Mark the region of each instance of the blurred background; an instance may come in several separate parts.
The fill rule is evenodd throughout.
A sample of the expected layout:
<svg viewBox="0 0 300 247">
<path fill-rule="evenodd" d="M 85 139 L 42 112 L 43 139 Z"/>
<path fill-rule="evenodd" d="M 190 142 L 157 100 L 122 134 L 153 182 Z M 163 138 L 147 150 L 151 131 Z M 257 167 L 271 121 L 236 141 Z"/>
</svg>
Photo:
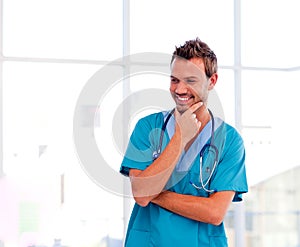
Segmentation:
<svg viewBox="0 0 300 247">
<path fill-rule="evenodd" d="M 243 203 L 234 203 L 226 216 L 225 225 L 231 247 L 300 247 L 300 164 L 298 138 L 300 138 L 299 94 L 300 90 L 300 37 L 297 33 L 299 21 L 300 2 L 296 0 L 184 0 L 151 0 L 0 0 L 0 237 L 0 247 L 48 247 L 52 246 L 85 247 L 122 247 L 128 219 L 133 203 L 132 199 L 111 192 L 93 182 L 81 167 L 73 142 L 73 118 L 75 106 L 81 91 L 89 79 L 104 66 L 114 66 L 124 70 L 123 64 L 107 64 L 126 55 L 144 52 L 158 52 L 171 54 L 175 47 L 197 37 L 208 43 L 218 57 L 219 69 L 219 79 L 215 90 L 221 102 L 225 120 L 239 130 L 245 140 L 249 191 Z M 112 138 L 112 124 L 114 113 L 128 95 L 151 87 L 168 91 L 169 77 L 143 73 L 113 84 L 99 102 L 99 106 L 87 105 L 82 112 L 83 126 L 94 125 L 98 145 L 106 162 L 117 172 L 123 157 Z M 124 135 L 126 140 L 138 118 L 159 109 L 148 107 L 130 117 L 130 126 Z M 91 114 L 95 115 L 95 123 L 83 122 Z"/>
</svg>

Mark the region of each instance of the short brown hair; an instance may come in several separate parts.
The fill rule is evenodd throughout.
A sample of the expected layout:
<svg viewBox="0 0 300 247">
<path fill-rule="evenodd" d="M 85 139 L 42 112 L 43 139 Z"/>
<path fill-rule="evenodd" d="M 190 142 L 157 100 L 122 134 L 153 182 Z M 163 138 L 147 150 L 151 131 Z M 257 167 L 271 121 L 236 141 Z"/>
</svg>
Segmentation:
<svg viewBox="0 0 300 247">
<path fill-rule="evenodd" d="M 175 58 L 178 57 L 184 58 L 188 60 L 192 58 L 202 58 L 204 62 L 206 76 L 209 78 L 215 73 L 216 73 L 218 68 L 217 63 L 217 58 L 215 54 L 206 43 L 202 42 L 198 37 L 194 40 L 192 40 L 186 41 L 184 45 L 177 47 L 175 47 L 175 52 L 174 50 L 171 62 L 172 63 Z"/>
</svg>

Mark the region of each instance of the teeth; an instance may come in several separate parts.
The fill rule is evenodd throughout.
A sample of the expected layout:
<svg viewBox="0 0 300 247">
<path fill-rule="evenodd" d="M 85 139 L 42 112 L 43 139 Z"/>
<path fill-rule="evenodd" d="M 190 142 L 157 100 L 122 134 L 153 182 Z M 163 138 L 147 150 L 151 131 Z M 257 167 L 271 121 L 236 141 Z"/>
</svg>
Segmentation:
<svg viewBox="0 0 300 247">
<path fill-rule="evenodd" d="M 190 99 L 187 97 L 179 97 L 177 98 L 181 101 L 188 101 Z"/>
</svg>

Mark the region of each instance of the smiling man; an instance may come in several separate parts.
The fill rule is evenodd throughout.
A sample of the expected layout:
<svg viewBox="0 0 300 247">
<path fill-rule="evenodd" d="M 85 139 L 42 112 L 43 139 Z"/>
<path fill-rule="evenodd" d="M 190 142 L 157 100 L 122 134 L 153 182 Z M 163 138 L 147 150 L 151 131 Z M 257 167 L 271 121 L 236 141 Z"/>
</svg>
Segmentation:
<svg viewBox="0 0 300 247">
<path fill-rule="evenodd" d="M 224 228 L 223 219 L 232 201 L 242 201 L 242 194 L 248 191 L 245 168 L 245 152 L 242 138 L 236 130 L 219 118 L 215 118 L 207 106 L 209 94 L 216 84 L 218 79 L 217 68 L 217 59 L 213 51 L 203 42 L 198 38 L 187 42 L 182 46 L 176 47 L 171 62 L 170 91 L 175 103 L 175 108 L 167 112 L 161 112 L 149 115 L 139 120 L 131 136 L 121 167 L 120 172 L 131 178 L 132 192 L 136 203 L 133 210 L 129 224 L 125 243 L 126 247 L 136 246 L 141 247 L 155 246 L 159 247 L 228 246 Z"/>
</svg>

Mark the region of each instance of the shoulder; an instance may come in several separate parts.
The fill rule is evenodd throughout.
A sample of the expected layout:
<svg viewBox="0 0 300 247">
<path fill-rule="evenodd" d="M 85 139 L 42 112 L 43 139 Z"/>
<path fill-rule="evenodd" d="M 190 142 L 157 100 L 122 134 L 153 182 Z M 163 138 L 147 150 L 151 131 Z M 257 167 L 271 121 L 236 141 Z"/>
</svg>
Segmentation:
<svg viewBox="0 0 300 247">
<path fill-rule="evenodd" d="M 226 137 L 229 141 L 232 140 L 236 140 L 238 139 L 242 141 L 242 139 L 241 135 L 237 129 L 231 125 L 224 121 L 220 119 L 216 120 L 222 122 L 218 125 L 220 126 L 217 130 L 220 134 Z"/>
<path fill-rule="evenodd" d="M 143 117 L 139 119 L 136 125 L 136 128 L 151 128 L 149 129 L 157 128 L 161 127 L 164 121 L 164 118 L 167 113 L 168 112 L 162 111 L 161 111 L 159 112 L 153 113 Z"/>
<path fill-rule="evenodd" d="M 216 129 L 215 140 L 216 144 L 218 147 L 222 157 L 231 157 L 232 155 L 243 156 L 245 151 L 244 143 L 243 139 L 241 135 L 237 129 L 231 125 L 223 121 L 222 122 L 217 130 Z"/>
</svg>

